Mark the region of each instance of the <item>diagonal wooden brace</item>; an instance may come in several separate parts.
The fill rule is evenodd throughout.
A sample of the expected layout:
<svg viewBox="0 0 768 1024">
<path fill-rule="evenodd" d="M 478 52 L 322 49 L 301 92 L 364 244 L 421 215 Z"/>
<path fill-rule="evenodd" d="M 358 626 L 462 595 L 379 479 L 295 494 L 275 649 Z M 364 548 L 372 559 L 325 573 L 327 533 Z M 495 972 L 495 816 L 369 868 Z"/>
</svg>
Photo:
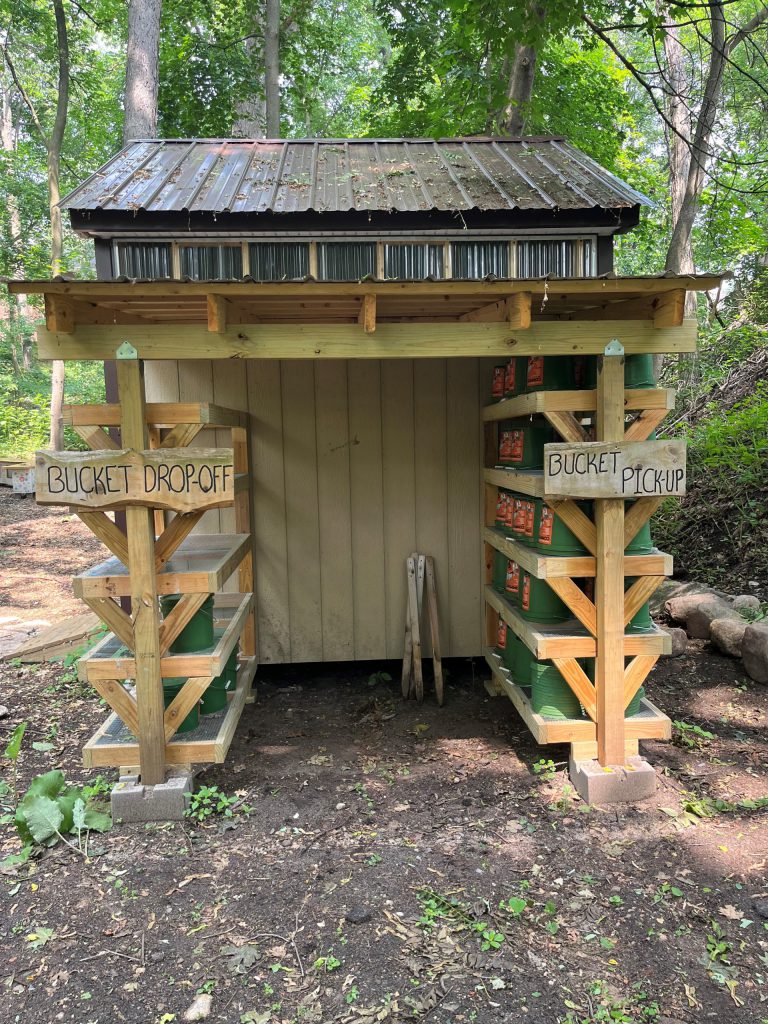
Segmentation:
<svg viewBox="0 0 768 1024">
<path fill-rule="evenodd" d="M 549 586 L 561 599 L 590 633 L 592 636 L 596 636 L 597 626 L 595 605 L 570 577 L 549 577 L 545 580 Z"/>
<path fill-rule="evenodd" d="M 203 512 L 196 511 L 188 513 L 176 515 L 157 540 L 155 544 L 155 563 L 156 571 L 160 571 L 164 564 L 169 560 L 180 545 L 191 532 L 202 516 Z"/>
<path fill-rule="evenodd" d="M 642 497 L 635 501 L 630 507 L 625 510 L 624 527 L 624 540 L 625 548 L 630 544 L 641 528 L 661 504 L 664 499 L 656 497 Z"/>
<path fill-rule="evenodd" d="M 597 541 L 597 533 L 595 524 L 591 521 L 572 499 L 559 500 L 547 499 L 547 504 L 561 519 L 594 557 L 596 553 Z"/>
<path fill-rule="evenodd" d="M 130 650 L 134 651 L 134 633 L 132 619 L 117 603 L 110 598 L 85 597 L 81 598 L 91 609 Z"/>
<path fill-rule="evenodd" d="M 662 576 L 643 576 L 636 579 L 634 583 L 626 590 L 624 600 L 624 625 L 626 626 L 666 578 Z"/>
<path fill-rule="evenodd" d="M 119 446 L 115 440 L 99 426 L 85 425 L 74 425 L 72 428 L 91 450 L 97 451 L 108 450 L 119 450 Z"/>
<path fill-rule="evenodd" d="M 119 680 L 93 680 L 91 684 L 123 722 L 134 736 L 138 736 L 138 711 L 136 701 Z"/>
<path fill-rule="evenodd" d="M 128 545 L 126 536 L 120 528 L 102 511 L 86 511 L 74 509 L 80 519 L 103 544 L 126 566 L 128 565 Z"/>
<path fill-rule="evenodd" d="M 210 595 L 206 593 L 195 593 L 182 596 L 170 613 L 161 623 L 159 629 L 160 657 L 164 657 L 170 646 Z"/>
<path fill-rule="evenodd" d="M 573 413 L 565 411 L 550 411 L 544 410 L 544 416 L 565 441 L 580 443 L 588 440 L 587 434 L 584 428 Z"/>
<path fill-rule="evenodd" d="M 174 735 L 180 724 L 200 699 L 212 681 L 214 677 L 193 677 L 188 679 L 164 713 L 164 733 L 166 743 Z"/>
<path fill-rule="evenodd" d="M 639 414 L 625 430 L 624 439 L 625 442 L 639 441 L 647 440 L 651 433 L 658 427 L 668 414 L 668 410 L 664 409 L 655 409 L 653 410 L 643 410 Z"/>
<path fill-rule="evenodd" d="M 557 668 L 583 706 L 592 721 L 596 721 L 596 693 L 594 684 L 590 680 L 577 660 L 573 658 L 553 658 L 553 663 Z"/>
<path fill-rule="evenodd" d="M 624 708 L 628 706 L 654 666 L 660 655 L 638 655 L 633 658 L 626 667 L 624 673 Z"/>
<path fill-rule="evenodd" d="M 188 446 L 204 428 L 205 424 L 193 423 L 181 423 L 173 427 L 165 437 L 160 442 L 158 447 L 162 449 L 184 447 Z"/>
</svg>

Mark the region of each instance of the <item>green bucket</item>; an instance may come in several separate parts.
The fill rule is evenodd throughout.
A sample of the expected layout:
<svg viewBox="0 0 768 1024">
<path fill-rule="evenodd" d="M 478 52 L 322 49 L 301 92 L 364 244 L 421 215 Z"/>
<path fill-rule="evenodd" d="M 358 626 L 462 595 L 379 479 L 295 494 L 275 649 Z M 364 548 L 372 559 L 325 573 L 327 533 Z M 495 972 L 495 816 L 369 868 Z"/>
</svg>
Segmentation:
<svg viewBox="0 0 768 1024">
<path fill-rule="evenodd" d="M 509 361 L 505 378 L 505 397 L 511 397 L 525 392 L 526 386 L 527 357 L 513 357 Z"/>
<path fill-rule="evenodd" d="M 650 523 L 646 521 L 625 550 L 625 554 L 651 554 L 654 550 L 651 534 Z M 627 501 L 626 506 L 627 512 L 634 503 Z"/>
<path fill-rule="evenodd" d="M 654 624 L 650 612 L 650 607 L 649 602 L 645 602 L 640 608 L 627 625 L 625 632 L 628 634 L 640 634 L 649 632 L 654 630 Z M 626 578 L 627 590 L 635 582 L 635 578 Z"/>
<path fill-rule="evenodd" d="M 597 356 L 574 356 L 574 387 L 579 390 L 595 390 L 597 383 Z"/>
<path fill-rule="evenodd" d="M 656 380 L 653 365 L 653 354 L 640 354 L 638 355 L 630 355 L 625 357 L 625 389 L 656 388 Z"/>
<path fill-rule="evenodd" d="M 534 712 L 548 719 L 578 719 L 582 717 L 581 707 L 578 699 L 556 667 L 547 662 L 533 661 L 530 668 L 531 688 L 531 704 Z"/>
<path fill-rule="evenodd" d="M 535 514 L 533 530 L 533 541 L 537 550 L 545 554 L 568 556 L 575 556 L 587 554 L 586 549 L 572 532 L 565 524 L 542 499 L 535 499 Z"/>
<path fill-rule="evenodd" d="M 500 657 L 504 665 L 509 668 L 509 661 L 511 654 L 511 649 L 509 643 L 509 639 L 512 634 L 503 618 L 499 614 L 498 618 L 495 649 L 495 653 Z"/>
<path fill-rule="evenodd" d="M 503 467 L 523 469 L 542 469 L 544 462 L 544 445 L 556 439 L 553 429 L 547 424 L 539 419 L 531 420 L 510 420 L 500 422 L 498 464 Z"/>
<path fill-rule="evenodd" d="M 498 364 L 493 367 L 492 375 L 491 396 L 492 404 L 502 400 L 504 396 L 504 389 L 507 366 L 507 364 Z"/>
<path fill-rule="evenodd" d="M 507 558 L 501 551 L 494 549 L 493 557 L 492 580 L 493 589 L 500 594 L 505 594 L 507 566 Z"/>
<path fill-rule="evenodd" d="M 642 701 L 645 696 L 645 688 L 641 686 L 627 707 L 625 713 L 625 717 L 631 717 L 637 714 L 641 711 L 641 705 Z"/>
<path fill-rule="evenodd" d="M 566 390 L 574 387 L 574 369 L 572 357 L 568 356 L 552 356 L 548 357 L 536 356 L 530 356 L 527 361 L 526 382 L 526 391 L 530 392 L 541 390 Z"/>
<path fill-rule="evenodd" d="M 531 688 L 531 666 L 535 661 L 534 656 L 522 640 L 510 631 L 508 635 L 510 638 L 508 642 L 511 647 L 510 670 L 514 682 L 530 696 Z"/>
<path fill-rule="evenodd" d="M 521 590 L 521 578 L 522 574 L 519 564 L 513 560 L 507 560 L 504 593 L 508 601 L 519 607 Z"/>
<path fill-rule="evenodd" d="M 206 690 L 201 700 L 200 711 L 203 716 L 219 712 L 227 706 L 227 690 L 225 674 L 223 673 L 215 678 Z"/>
<path fill-rule="evenodd" d="M 542 623 L 557 623 L 565 621 L 571 617 L 568 608 L 549 586 L 546 580 L 540 579 L 525 572 L 522 577 L 520 609 L 522 615 L 525 619 Z"/>
<path fill-rule="evenodd" d="M 213 595 L 209 595 L 201 607 L 192 617 L 190 621 L 179 634 L 170 647 L 170 654 L 185 654 L 197 652 L 212 645 L 214 633 L 213 626 Z M 167 618 L 184 595 L 173 594 L 161 596 L 160 600 L 163 617 Z"/>
<path fill-rule="evenodd" d="M 163 679 L 163 685 L 164 707 L 168 708 L 187 681 L 186 677 L 172 677 Z M 197 704 L 190 711 L 178 727 L 176 733 L 185 733 L 196 729 L 199 723 L 199 709 Z"/>
</svg>

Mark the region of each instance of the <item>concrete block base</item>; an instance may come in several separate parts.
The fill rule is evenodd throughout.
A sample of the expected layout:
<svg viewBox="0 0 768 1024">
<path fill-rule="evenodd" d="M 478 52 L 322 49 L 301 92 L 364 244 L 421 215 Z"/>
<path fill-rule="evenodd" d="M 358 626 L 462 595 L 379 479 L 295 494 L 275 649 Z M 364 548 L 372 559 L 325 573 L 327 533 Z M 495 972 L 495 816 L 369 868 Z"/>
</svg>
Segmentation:
<svg viewBox="0 0 768 1024">
<path fill-rule="evenodd" d="M 191 799 L 194 775 L 191 771 L 170 769 L 167 774 L 165 782 L 153 786 L 142 784 L 137 776 L 122 776 L 111 792 L 111 808 L 114 821 L 126 823 L 158 821 L 182 821 Z"/>
<path fill-rule="evenodd" d="M 570 760 L 569 769 L 571 782 L 581 798 L 588 804 L 608 804 L 626 802 L 636 802 L 646 799 L 656 792 L 656 772 L 643 757 L 633 756 L 627 758 L 625 765 L 607 768 L 602 767 L 596 760 Z"/>
</svg>

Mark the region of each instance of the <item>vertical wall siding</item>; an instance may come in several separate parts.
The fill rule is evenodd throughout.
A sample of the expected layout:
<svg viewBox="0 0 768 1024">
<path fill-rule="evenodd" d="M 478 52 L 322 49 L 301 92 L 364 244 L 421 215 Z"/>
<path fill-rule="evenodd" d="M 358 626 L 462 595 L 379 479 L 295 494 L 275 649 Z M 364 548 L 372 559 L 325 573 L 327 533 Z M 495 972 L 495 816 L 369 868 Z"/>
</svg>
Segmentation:
<svg viewBox="0 0 768 1024">
<path fill-rule="evenodd" d="M 401 657 L 406 594 L 404 558 L 416 548 L 435 557 L 444 652 L 452 656 L 477 655 L 482 646 L 480 502 L 481 490 L 481 397 L 487 390 L 487 368 L 478 360 L 471 359 L 314 361 L 195 361 L 147 363 L 148 401 L 205 400 L 251 412 L 255 576 L 260 660 L 264 663 L 380 659 Z M 233 529 L 230 509 L 205 515 L 204 530 Z M 226 432 L 202 432 L 199 444 L 225 444 Z"/>
</svg>

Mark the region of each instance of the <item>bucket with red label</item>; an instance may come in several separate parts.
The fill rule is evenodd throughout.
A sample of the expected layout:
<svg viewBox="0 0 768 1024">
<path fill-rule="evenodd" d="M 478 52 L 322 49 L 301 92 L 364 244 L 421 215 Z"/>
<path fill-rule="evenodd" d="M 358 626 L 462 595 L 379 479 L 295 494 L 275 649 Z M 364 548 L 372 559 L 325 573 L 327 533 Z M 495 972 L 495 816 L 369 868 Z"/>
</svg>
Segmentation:
<svg viewBox="0 0 768 1024">
<path fill-rule="evenodd" d="M 526 380 L 526 391 L 530 392 L 541 390 L 566 390 L 574 388 L 574 365 L 572 356 L 529 356 L 527 361 Z"/>
<path fill-rule="evenodd" d="M 500 402 L 504 397 L 504 393 L 507 364 L 499 364 L 493 367 L 491 389 L 491 402 Z"/>
<path fill-rule="evenodd" d="M 510 559 L 507 563 L 504 594 L 508 601 L 515 605 L 519 605 L 520 598 L 521 570 L 518 563 Z"/>
<path fill-rule="evenodd" d="M 526 420 L 513 420 L 501 421 L 499 432 L 499 451 L 498 464 L 505 468 L 532 469 L 542 469 L 544 464 L 544 445 L 557 440 L 553 428 L 542 419 L 537 417 Z"/>
<path fill-rule="evenodd" d="M 535 499 L 535 514 L 533 532 L 533 543 L 537 550 L 545 554 L 564 556 L 576 556 L 588 554 L 586 549 L 572 532 L 543 499 Z M 586 503 L 579 503 L 584 511 Z"/>
<path fill-rule="evenodd" d="M 549 586 L 546 580 L 540 579 L 525 571 L 522 576 L 521 587 L 520 610 L 523 617 L 528 620 L 543 623 L 558 623 L 568 620 L 571 616 L 569 609 Z"/>
</svg>

